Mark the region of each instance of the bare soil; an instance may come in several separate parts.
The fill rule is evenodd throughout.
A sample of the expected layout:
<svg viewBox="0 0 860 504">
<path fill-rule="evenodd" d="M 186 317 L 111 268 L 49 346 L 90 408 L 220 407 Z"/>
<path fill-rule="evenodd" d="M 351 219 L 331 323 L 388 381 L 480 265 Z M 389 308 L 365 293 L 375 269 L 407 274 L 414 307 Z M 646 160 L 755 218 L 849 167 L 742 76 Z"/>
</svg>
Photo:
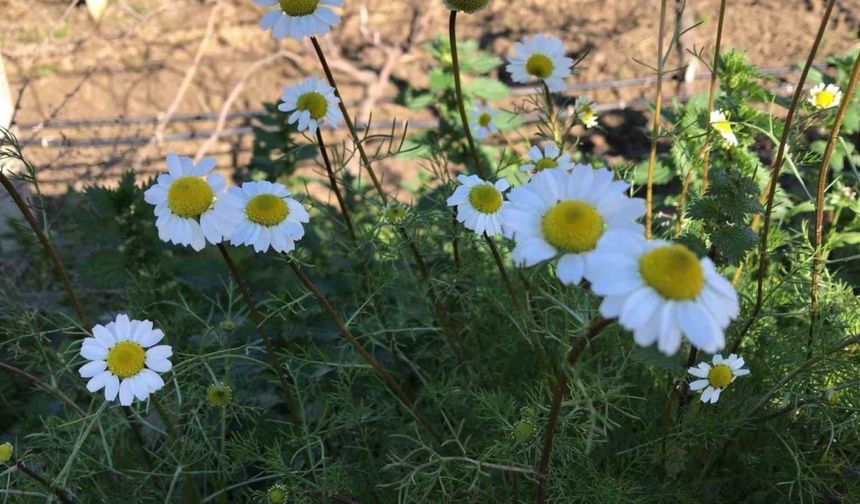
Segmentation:
<svg viewBox="0 0 860 504">
<path fill-rule="evenodd" d="M 250 0 L 113 0 L 99 22 L 92 21 L 85 8 L 67 0 L 0 0 L 0 48 L 19 107 L 15 118 L 21 139 L 28 142 L 27 154 L 39 168 L 44 190 L 62 192 L 68 187 L 115 180 L 116 174 L 135 168 L 142 176 L 160 168 L 164 154 L 173 151 L 193 156 L 216 126 L 215 121 L 169 121 L 163 126 L 164 142 L 154 138 L 158 125 L 175 101 L 174 116 L 219 113 L 232 93 L 236 94 L 229 111 L 258 111 L 263 101 L 276 101 L 284 84 L 319 69 L 310 45 L 289 41 L 278 43 L 256 26 L 263 11 Z M 659 0 L 492 0 L 490 8 L 476 15 L 461 17 L 460 38 L 476 38 L 485 49 L 503 56 L 522 37 L 539 31 L 563 37 L 571 55 L 589 54 L 572 82 L 590 82 L 648 76 L 652 71 L 635 61 L 655 62 Z M 421 46 L 447 30 L 447 14 L 441 0 L 346 0 L 343 26 L 323 40 L 348 99 L 364 117 L 371 105 L 377 118 L 417 116 L 388 102 L 400 86 L 425 84 L 429 60 Z M 746 50 L 752 62 L 765 68 L 795 64 L 805 59 L 824 9 L 824 0 L 738 0 L 729 3 L 724 46 Z M 720 0 L 688 0 L 687 24 L 702 23 L 684 38 L 684 46 L 674 50 L 672 65 L 680 66 L 693 60 L 683 50 L 711 50 Z M 860 0 L 842 0 L 820 49 L 820 55 L 839 54 L 857 46 Z M 227 171 L 247 161 L 250 138 L 247 134 L 219 139 L 209 150 Z M 654 86 L 646 85 L 588 93 L 601 104 L 651 97 Z M 624 113 L 606 116 L 607 127 L 623 135 L 642 135 Z M 68 125 L 65 121 L 146 117 L 155 120 L 130 124 Z M 393 181 L 409 178 L 416 168 L 392 163 L 382 167 Z M 604 133 L 596 133 L 587 140 L 599 152 L 619 154 Z M 200 62 L 181 101 L 175 98 L 199 51 Z M 193 132 L 200 138 L 171 142 L 171 134 Z M 223 124 L 227 131 L 248 124 L 238 117 Z M 42 143 L 65 141 L 96 144 L 42 147 Z M 213 30 L 201 52 L 210 14 Z M 675 17 L 676 2 L 669 2 L 671 17 Z"/>
</svg>

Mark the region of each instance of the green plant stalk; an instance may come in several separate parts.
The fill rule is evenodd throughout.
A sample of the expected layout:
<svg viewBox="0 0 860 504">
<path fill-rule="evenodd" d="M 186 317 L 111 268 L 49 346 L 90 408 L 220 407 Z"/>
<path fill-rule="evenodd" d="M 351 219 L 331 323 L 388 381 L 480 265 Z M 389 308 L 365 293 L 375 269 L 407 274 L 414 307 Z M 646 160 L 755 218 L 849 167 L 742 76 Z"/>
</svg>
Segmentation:
<svg viewBox="0 0 860 504">
<path fill-rule="evenodd" d="M 341 192 L 330 161 L 322 134 L 321 127 L 318 127 L 316 133 L 317 140 L 327 173 L 331 187 L 334 193 L 339 206 L 352 241 L 355 242 L 357 238 L 350 212 Z"/>
<path fill-rule="evenodd" d="M 551 458 L 555 433 L 558 425 L 562 401 L 569 382 L 567 370 L 563 365 L 558 372 L 549 415 L 544 432 L 541 457 L 537 468 L 538 478 L 538 485 L 536 493 L 536 504 L 544 504 L 546 497 L 545 493 L 548 479 L 548 470 Z M 586 335 L 577 339 L 572 346 L 567 357 L 567 366 L 574 367 L 583 351 L 598 334 L 610 324 L 611 320 L 599 318 L 591 322 Z"/>
<path fill-rule="evenodd" d="M 705 465 L 699 477 L 700 480 L 708 476 L 731 443 L 735 440 L 738 434 L 743 427 L 744 423 L 763 407 L 768 404 L 771 400 L 782 388 L 799 374 L 827 357 L 852 345 L 860 344 L 860 335 L 856 335 L 845 339 L 818 356 L 808 358 L 781 378 L 740 420 L 735 428 L 730 435 L 719 449 L 713 452 Z M 769 416 L 764 417 L 766 420 Z"/>
<path fill-rule="evenodd" d="M 83 309 L 75 290 L 71 282 L 66 269 L 56 250 L 44 231 L 35 218 L 23 198 L 15 187 L 0 169 L 0 184 L 3 185 L 37 237 L 52 263 L 72 305 L 73 309 L 79 320 L 83 324 L 87 324 Z"/>
<path fill-rule="evenodd" d="M 267 356 L 274 371 L 285 396 L 291 420 L 296 429 L 301 429 L 303 425 L 299 412 L 295 395 L 283 371 L 283 366 L 275 351 L 273 343 L 265 329 L 265 320 L 256 308 L 256 304 L 252 295 L 239 272 L 238 268 L 232 259 L 224 244 L 218 244 L 217 246 L 234 279 L 243 295 L 262 341 L 266 349 Z"/>
<path fill-rule="evenodd" d="M 456 95 L 460 117 L 477 173 L 482 179 L 487 180 L 487 175 L 482 166 L 481 159 L 474 140 L 466 113 L 464 96 L 462 90 L 462 81 L 457 42 L 456 30 L 457 10 L 452 10 L 450 15 L 449 30 L 449 35 Z M 519 309 L 521 305 L 516 295 L 500 253 L 494 241 L 485 234 L 482 234 L 493 256 L 503 282 L 515 306 Z"/>
<path fill-rule="evenodd" d="M 37 386 L 52 394 L 65 403 L 76 412 L 79 416 L 84 417 L 86 416 L 86 412 L 60 390 L 56 387 L 50 385 L 29 372 L 6 363 L 0 361 L 0 369 L 4 369 L 13 373 L 20 375 L 30 381 Z"/>
<path fill-rule="evenodd" d="M 183 496 L 184 502 L 188 502 L 194 504 L 202 503 L 202 498 L 192 475 L 186 470 L 184 452 L 182 451 L 179 458 L 182 466 L 181 471 L 184 483 L 183 488 Z M 158 398 L 156 394 L 150 394 L 149 399 L 164 424 L 169 437 L 175 443 L 179 444 L 181 440 L 175 426 L 168 413 Z"/>
<path fill-rule="evenodd" d="M 339 107 L 358 151 L 362 163 L 365 167 L 384 206 L 388 204 L 389 199 L 373 169 L 342 96 L 333 74 L 322 49 L 316 37 L 311 37 L 313 46 L 329 83 L 334 89 L 339 101 Z M 406 243 L 414 259 L 416 267 L 425 283 L 428 300 L 433 307 L 438 324 L 449 341 L 453 341 L 447 321 L 449 317 L 447 311 L 441 303 L 437 294 L 430 280 L 430 274 L 425 261 L 416 244 L 403 225 L 398 225 L 398 231 Z"/>
<path fill-rule="evenodd" d="M 727 0 L 721 0 L 715 46 L 709 86 L 709 94 L 707 114 L 706 118 L 710 123 L 710 116 L 714 109 L 718 80 L 718 68 L 721 55 L 721 47 L 723 32 Z M 707 135 L 705 141 L 705 149 L 703 154 L 702 189 L 703 193 L 707 191 L 709 180 L 710 158 L 710 145 L 709 141 L 712 135 Z"/>
<path fill-rule="evenodd" d="M 765 271 L 768 261 L 768 241 L 776 189 L 784 160 L 786 147 L 796 111 L 803 93 L 807 78 L 821 43 L 835 5 L 836 0 L 829 0 L 811 49 L 807 58 L 790 105 L 778 149 L 776 158 L 771 167 L 771 177 L 768 184 L 765 210 L 762 229 L 760 235 L 759 259 L 755 302 L 747 322 L 742 329 L 731 348 L 730 352 L 735 353 L 756 321 L 763 307 Z"/>
<path fill-rule="evenodd" d="M 646 238 L 652 239 L 653 215 L 653 187 L 661 118 L 662 108 L 662 94 L 664 67 L 665 63 L 664 50 L 666 23 L 667 0 L 661 0 L 658 41 L 658 61 L 655 106 L 654 119 L 652 128 L 646 191 L 646 213 L 645 217 L 646 233 Z"/>
<path fill-rule="evenodd" d="M 451 10 L 449 24 L 449 36 L 455 86 L 458 107 L 465 134 L 473 159 L 476 171 L 482 179 L 486 179 L 487 175 L 482 165 L 480 157 L 470 127 L 466 112 L 464 99 L 462 89 L 462 80 L 459 60 L 456 30 L 457 10 Z"/>
<path fill-rule="evenodd" d="M 51 492 L 62 504 L 70 504 L 74 502 L 68 495 L 67 492 L 55 486 L 44 477 L 35 471 L 26 466 L 23 461 L 19 460 L 15 463 L 16 469 L 23 473 L 41 485 L 47 490 Z"/>
<path fill-rule="evenodd" d="M 563 139 L 562 134 L 558 125 L 557 117 L 555 113 L 555 108 L 551 92 L 546 82 L 542 81 L 541 83 L 545 102 L 547 109 L 547 120 L 549 121 L 553 136 L 553 139 L 560 147 Z"/>
<path fill-rule="evenodd" d="M 333 307 L 325 296 L 317 287 L 301 270 L 294 260 L 288 258 L 288 264 L 304 287 L 312 293 L 339 331 L 366 362 L 371 365 L 378 375 L 412 413 L 419 422 L 437 442 L 442 443 L 441 437 L 424 414 L 380 362 L 368 351 L 363 346 L 343 322 Z"/>
<path fill-rule="evenodd" d="M 860 78 L 860 54 L 855 61 L 847 88 L 840 106 L 824 152 L 819 172 L 816 201 L 816 220 L 813 247 L 814 252 L 811 281 L 810 302 L 810 347 L 811 349 L 812 329 L 818 313 L 818 295 L 819 281 L 822 259 L 822 251 L 825 201 L 825 194 L 831 159 L 836 145 L 838 141 L 841 127 L 847 112 L 850 106 Z"/>
</svg>

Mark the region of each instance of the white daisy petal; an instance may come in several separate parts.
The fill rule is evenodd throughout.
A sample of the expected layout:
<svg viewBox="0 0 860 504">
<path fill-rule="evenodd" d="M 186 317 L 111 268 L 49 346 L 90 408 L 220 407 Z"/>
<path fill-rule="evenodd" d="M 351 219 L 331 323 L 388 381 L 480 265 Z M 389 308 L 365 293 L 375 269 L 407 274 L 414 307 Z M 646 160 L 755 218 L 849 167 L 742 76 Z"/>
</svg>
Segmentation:
<svg viewBox="0 0 860 504">
<path fill-rule="evenodd" d="M 86 387 L 92 393 L 104 388 L 105 401 L 113 401 L 119 395 L 122 406 L 129 406 L 135 399 L 144 400 L 153 392 L 164 386 L 164 382 L 157 373 L 169 371 L 173 366 L 169 360 L 172 354 L 172 348 L 167 345 L 152 346 L 159 342 L 164 336 L 161 330 L 153 328 L 152 322 L 148 320 L 131 320 L 126 314 L 119 314 L 115 320 L 104 326 L 99 325 L 93 328 L 94 337 L 83 339 L 81 350 L 81 355 L 89 361 L 79 368 L 79 373 L 82 378 L 89 378 Z"/>
</svg>

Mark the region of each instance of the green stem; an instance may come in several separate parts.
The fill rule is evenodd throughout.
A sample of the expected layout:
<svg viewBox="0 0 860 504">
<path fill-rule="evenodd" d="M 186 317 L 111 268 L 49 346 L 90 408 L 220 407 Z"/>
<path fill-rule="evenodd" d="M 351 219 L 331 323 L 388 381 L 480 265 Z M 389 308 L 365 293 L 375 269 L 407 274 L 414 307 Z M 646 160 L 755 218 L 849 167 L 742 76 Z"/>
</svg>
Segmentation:
<svg viewBox="0 0 860 504">
<path fill-rule="evenodd" d="M 31 212 L 29 207 L 11 181 L 7 177 L 0 169 L 0 184 L 3 185 L 37 237 L 52 263 L 72 305 L 73 309 L 81 323 L 87 324 L 83 309 L 75 290 L 72 284 L 62 261 L 53 245 Z"/>
<path fill-rule="evenodd" d="M 549 415 L 545 428 L 540 461 L 537 469 L 538 475 L 538 485 L 535 503 L 544 504 L 546 497 L 545 493 L 548 479 L 548 470 L 551 458 L 555 433 L 558 425 L 562 401 L 567 389 L 569 378 L 566 367 L 562 366 L 558 372 Z M 609 320 L 600 318 L 591 322 L 586 335 L 577 339 L 572 346 L 568 354 L 567 361 L 568 366 L 574 367 L 583 351 L 598 334 L 612 322 Z"/>
<path fill-rule="evenodd" d="M 771 167 L 771 177 L 769 182 L 763 224 L 760 234 L 759 260 L 755 304 L 747 322 L 743 328 L 731 348 L 731 352 L 735 353 L 756 321 L 763 307 L 765 271 L 768 263 L 768 246 L 769 234 L 776 190 L 785 156 L 786 147 L 796 111 L 803 93 L 807 78 L 829 22 L 836 0 L 829 0 L 812 47 L 806 61 L 796 88 L 785 122 L 776 158 Z"/>
<path fill-rule="evenodd" d="M 273 343 L 265 329 L 265 320 L 256 308 L 256 304 L 252 295 L 239 272 L 226 247 L 222 244 L 218 244 L 218 248 L 223 258 L 245 299 L 260 336 L 265 346 L 268 358 L 284 394 L 286 399 L 291 421 L 296 428 L 301 428 L 303 424 L 298 412 L 298 408 L 294 393 L 283 371 L 283 365 L 275 351 Z"/>
<path fill-rule="evenodd" d="M 26 466 L 23 461 L 18 460 L 15 465 L 17 469 L 41 485 L 55 496 L 56 496 L 58 500 L 64 504 L 70 504 L 74 501 L 69 497 L 65 491 L 52 485 L 47 479 L 35 471 Z"/>
<path fill-rule="evenodd" d="M 814 324 L 818 311 L 818 294 L 819 280 L 822 258 L 822 251 L 825 199 L 825 194 L 831 159 L 839 136 L 841 127 L 856 90 L 860 76 L 860 54 L 855 60 L 848 86 L 845 92 L 826 146 L 819 171 L 816 200 L 816 221 L 813 245 L 814 253 L 812 271 L 810 298 L 810 319 L 809 350 L 811 352 L 812 334 Z"/>
<path fill-rule="evenodd" d="M 339 206 L 352 241 L 356 242 L 356 235 L 352 219 L 347 205 L 341 192 L 330 161 L 320 127 L 318 127 L 316 133 L 317 140 L 327 173 L 331 187 L 334 193 Z"/>
<path fill-rule="evenodd" d="M 364 347 L 346 326 L 326 297 L 316 286 L 301 270 L 294 260 L 288 260 L 288 264 L 305 288 L 312 293 L 339 331 L 366 362 L 368 362 L 382 379 L 401 401 L 413 414 L 437 442 L 441 443 L 442 439 L 428 419 L 380 362 L 368 351 Z"/>
<path fill-rule="evenodd" d="M 452 58 L 456 97 L 461 120 L 477 173 L 482 179 L 486 179 L 486 174 L 483 168 L 479 154 L 475 144 L 466 112 L 464 99 L 462 90 L 461 75 L 456 34 L 456 28 L 457 10 L 452 10 L 450 14 L 449 27 L 449 35 Z"/>
<path fill-rule="evenodd" d="M 709 86 L 709 94 L 707 114 L 707 119 L 709 122 L 711 113 L 714 109 L 718 80 L 718 68 L 720 60 L 721 47 L 723 32 L 727 0 L 721 0 L 716 39 Z M 712 135 L 708 135 L 705 140 L 706 143 L 703 158 L 704 165 L 702 175 L 703 179 L 702 188 L 703 193 L 707 191 L 709 181 L 710 155 L 709 140 Z"/>
<path fill-rule="evenodd" d="M 654 118 L 652 128 L 647 181 L 646 190 L 646 213 L 645 217 L 646 231 L 646 236 L 649 240 L 652 236 L 653 218 L 653 189 L 657 152 L 657 146 L 659 138 L 659 130 L 661 121 L 662 105 L 662 94 L 664 67 L 665 60 L 664 53 L 664 48 L 666 25 L 667 0 L 661 0 L 658 41 L 658 61 L 655 106 Z"/>
<path fill-rule="evenodd" d="M 182 448 L 180 436 L 170 416 L 158 398 L 157 394 L 150 394 L 149 399 L 164 424 L 169 437 L 175 444 L 179 446 L 180 452 L 179 462 L 181 466 L 181 471 L 184 483 L 183 488 L 184 501 L 196 504 L 203 502 L 196 483 L 191 473 L 186 470 L 184 451 Z"/>
</svg>

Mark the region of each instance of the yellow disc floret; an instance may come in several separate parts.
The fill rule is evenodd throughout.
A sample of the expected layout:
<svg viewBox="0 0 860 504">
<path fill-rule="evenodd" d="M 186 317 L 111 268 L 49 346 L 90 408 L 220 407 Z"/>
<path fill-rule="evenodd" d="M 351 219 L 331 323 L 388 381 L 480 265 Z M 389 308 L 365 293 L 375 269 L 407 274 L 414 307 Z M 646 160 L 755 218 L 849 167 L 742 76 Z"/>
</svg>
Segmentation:
<svg viewBox="0 0 860 504">
<path fill-rule="evenodd" d="M 0 445 L 0 465 L 8 463 L 11 460 L 13 452 L 13 447 L 11 443 L 7 442 Z"/>
<path fill-rule="evenodd" d="M 581 253 L 593 250 L 604 232 L 604 222 L 594 207 L 586 202 L 575 200 L 567 200 L 558 203 L 543 215 L 541 227 L 544 237 L 548 243 L 563 253 Z"/>
<path fill-rule="evenodd" d="M 289 214 L 289 207 L 284 199 L 272 194 L 260 194 L 252 198 L 247 204 L 245 208 L 245 212 L 248 219 L 257 224 L 269 227 L 278 225 L 286 219 Z"/>
<path fill-rule="evenodd" d="M 319 4 L 319 0 L 279 0 L 280 7 L 285 14 L 289 16 L 306 16 L 314 13 Z"/>
<path fill-rule="evenodd" d="M 836 99 L 836 95 L 828 90 L 826 89 L 816 93 L 813 99 L 815 106 L 819 108 L 828 108 L 833 105 Z"/>
<path fill-rule="evenodd" d="M 167 202 L 170 209 L 175 215 L 185 218 L 192 218 L 197 217 L 206 212 L 211 206 L 214 200 L 214 194 L 211 188 L 207 182 L 201 178 L 192 176 L 187 176 L 177 179 L 172 183 L 168 192 Z"/>
<path fill-rule="evenodd" d="M 536 163 L 534 171 L 536 172 L 540 172 L 544 170 L 549 169 L 557 168 L 559 163 L 554 159 L 549 158 L 545 158 L 540 160 L 540 161 Z"/>
<path fill-rule="evenodd" d="M 493 119 L 493 117 L 488 113 L 485 113 L 481 114 L 478 121 L 480 126 L 482 127 L 486 127 L 490 125 Z"/>
<path fill-rule="evenodd" d="M 503 201 L 502 195 L 494 186 L 486 184 L 480 184 L 472 187 L 469 192 L 469 200 L 472 206 L 479 212 L 486 214 L 493 214 L 497 212 L 501 209 Z"/>
<path fill-rule="evenodd" d="M 297 109 L 303 111 L 308 111 L 312 119 L 319 120 L 326 116 L 328 109 L 328 103 L 326 99 L 322 94 L 315 92 L 309 92 L 300 96 L 297 101 Z"/>
<path fill-rule="evenodd" d="M 722 135 L 729 135 L 732 133 L 732 129 L 731 124 L 726 118 L 722 118 L 722 119 L 712 122 L 712 127 L 718 132 Z"/>
<path fill-rule="evenodd" d="M 704 274 L 698 257 L 685 246 L 676 244 L 656 248 L 645 254 L 640 260 L 639 267 L 640 273 L 645 282 L 666 299 L 682 301 L 695 299 L 701 291 L 704 285 Z"/>
<path fill-rule="evenodd" d="M 106 359 L 107 366 L 111 373 L 121 378 L 128 378 L 137 375 L 143 368 L 145 363 L 146 355 L 142 346 L 135 342 L 126 340 L 117 343 L 109 350 Z"/>
<path fill-rule="evenodd" d="M 474 13 L 488 6 L 489 0 L 446 0 L 447 6 L 453 10 L 462 11 L 468 13 Z"/>
<path fill-rule="evenodd" d="M 712 367 L 708 374 L 708 381 L 711 386 L 716 389 L 721 389 L 727 387 L 731 382 L 733 378 L 733 373 L 730 367 L 724 364 L 719 364 Z"/>
<path fill-rule="evenodd" d="M 555 66 L 551 58 L 542 54 L 534 54 L 529 57 L 526 63 L 526 71 L 534 77 L 541 79 L 546 79 L 551 76 L 555 68 Z"/>
</svg>

